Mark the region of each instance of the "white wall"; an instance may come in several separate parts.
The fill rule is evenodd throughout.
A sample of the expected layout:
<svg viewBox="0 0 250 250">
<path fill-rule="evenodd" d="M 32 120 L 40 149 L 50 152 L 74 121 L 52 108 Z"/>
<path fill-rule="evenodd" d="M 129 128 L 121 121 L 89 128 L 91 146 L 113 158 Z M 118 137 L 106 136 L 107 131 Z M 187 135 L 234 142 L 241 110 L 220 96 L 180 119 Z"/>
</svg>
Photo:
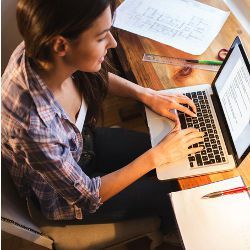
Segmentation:
<svg viewBox="0 0 250 250">
<path fill-rule="evenodd" d="M 15 48 L 22 40 L 22 39 L 18 31 L 16 23 L 16 18 L 15 13 L 17 0 L 2 0 L 1 3 L 1 72 L 3 73 L 4 70 L 8 62 L 10 56 Z"/>
</svg>

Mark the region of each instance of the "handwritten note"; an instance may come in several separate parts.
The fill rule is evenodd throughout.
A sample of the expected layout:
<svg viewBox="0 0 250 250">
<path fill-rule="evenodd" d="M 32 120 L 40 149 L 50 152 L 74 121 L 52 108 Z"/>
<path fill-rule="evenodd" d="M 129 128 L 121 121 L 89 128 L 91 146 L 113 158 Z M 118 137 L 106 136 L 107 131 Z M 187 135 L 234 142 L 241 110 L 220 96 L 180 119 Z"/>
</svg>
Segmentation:
<svg viewBox="0 0 250 250">
<path fill-rule="evenodd" d="M 191 54 L 198 55 L 204 52 L 221 29 L 229 14 L 229 13 L 201 3 L 191 0 L 139 0 L 125 0 L 117 9 L 114 25 L 116 27 L 160 42 L 184 51 Z"/>
</svg>

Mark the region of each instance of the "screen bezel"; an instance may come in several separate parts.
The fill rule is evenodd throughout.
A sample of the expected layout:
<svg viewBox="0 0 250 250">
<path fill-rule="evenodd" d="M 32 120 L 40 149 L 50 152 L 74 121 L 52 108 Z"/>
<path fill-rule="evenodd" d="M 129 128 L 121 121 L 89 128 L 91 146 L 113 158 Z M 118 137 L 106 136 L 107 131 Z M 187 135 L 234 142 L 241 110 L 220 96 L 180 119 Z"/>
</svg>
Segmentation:
<svg viewBox="0 0 250 250">
<path fill-rule="evenodd" d="M 220 113 L 224 122 L 225 128 L 229 138 L 232 150 L 233 150 L 233 155 L 235 160 L 238 165 L 243 161 L 250 151 L 250 143 L 245 151 L 240 158 L 238 157 L 237 152 L 235 147 L 234 142 L 232 138 L 230 130 L 225 117 L 221 102 L 220 101 L 219 97 L 215 84 L 220 74 L 228 60 L 235 46 L 238 46 L 244 60 L 249 73 L 250 75 L 250 66 L 248 58 L 244 49 L 242 45 L 242 43 L 239 37 L 240 36 L 237 36 L 234 41 L 229 50 L 224 61 L 216 75 L 212 83 L 212 88 L 213 92 L 216 96 L 216 100 L 218 100 L 218 107 L 220 111 Z"/>
</svg>

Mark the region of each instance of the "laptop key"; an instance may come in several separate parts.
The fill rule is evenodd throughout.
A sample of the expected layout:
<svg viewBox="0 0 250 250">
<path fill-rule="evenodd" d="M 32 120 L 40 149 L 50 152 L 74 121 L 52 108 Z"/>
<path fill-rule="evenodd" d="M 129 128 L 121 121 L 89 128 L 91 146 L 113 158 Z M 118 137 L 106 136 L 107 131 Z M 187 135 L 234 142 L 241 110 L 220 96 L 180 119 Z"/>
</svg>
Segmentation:
<svg viewBox="0 0 250 250">
<path fill-rule="evenodd" d="M 195 156 L 191 156 L 187 158 L 190 160 L 188 161 L 195 161 Z"/>
<path fill-rule="evenodd" d="M 203 156 L 202 159 L 204 164 L 204 161 L 208 161 L 208 157 L 207 156 Z"/>
<path fill-rule="evenodd" d="M 217 154 L 218 156 L 219 152 L 218 150 L 214 150 L 213 152 L 216 156 Z"/>
<path fill-rule="evenodd" d="M 204 161 L 203 164 L 206 165 L 210 165 L 212 163 L 209 161 Z"/>
<path fill-rule="evenodd" d="M 213 158 L 215 156 L 211 153 L 209 153 L 208 156 L 209 158 Z"/>
<path fill-rule="evenodd" d="M 185 120 L 185 116 L 181 114 L 180 116 L 179 114 L 179 119 L 181 124 L 181 128 L 183 129 L 187 128 L 187 126 Z"/>
<path fill-rule="evenodd" d="M 202 150 L 201 153 L 201 155 L 206 155 L 207 154 L 205 150 Z"/>
<path fill-rule="evenodd" d="M 208 129 L 208 133 L 210 134 L 214 132 L 213 131 L 212 129 Z"/>
<path fill-rule="evenodd" d="M 205 150 L 209 153 L 213 152 L 212 151 L 212 148 L 208 148 Z"/>
<path fill-rule="evenodd" d="M 191 94 L 192 98 L 197 98 L 197 96 L 196 92 L 192 92 Z"/>
<path fill-rule="evenodd" d="M 203 164 L 202 159 L 196 159 L 197 165 L 199 166 L 203 166 Z"/>
<path fill-rule="evenodd" d="M 210 164 L 214 164 L 215 163 L 215 159 L 210 159 L 209 162 L 210 160 Z"/>
<path fill-rule="evenodd" d="M 221 161 L 221 157 L 218 155 L 215 156 L 216 163 L 222 162 Z"/>
<path fill-rule="evenodd" d="M 211 144 L 215 144 L 216 142 L 216 140 L 214 139 L 212 139 L 210 140 Z"/>
</svg>

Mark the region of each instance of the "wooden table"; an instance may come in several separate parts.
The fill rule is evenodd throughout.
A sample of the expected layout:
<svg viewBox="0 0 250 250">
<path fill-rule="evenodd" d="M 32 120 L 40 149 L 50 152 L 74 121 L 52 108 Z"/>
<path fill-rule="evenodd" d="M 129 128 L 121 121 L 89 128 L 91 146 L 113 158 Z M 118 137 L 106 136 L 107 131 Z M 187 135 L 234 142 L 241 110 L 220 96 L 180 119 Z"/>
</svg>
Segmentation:
<svg viewBox="0 0 250 250">
<path fill-rule="evenodd" d="M 118 42 L 117 53 L 127 78 L 142 86 L 151 88 L 156 90 L 193 85 L 196 84 L 212 83 L 216 73 L 209 71 L 193 69 L 187 73 L 183 68 L 170 65 L 142 62 L 143 53 L 149 53 L 163 55 L 173 57 L 201 59 L 217 59 L 217 53 L 222 48 L 229 48 L 232 42 L 237 35 L 239 34 L 247 51 L 248 56 L 250 56 L 250 37 L 232 13 L 231 13 L 219 34 L 217 36 L 206 51 L 200 56 L 194 56 L 160 43 L 125 31 L 119 30 L 117 32 L 117 37 Z M 241 175 L 248 186 L 250 183 L 250 153 L 248 155 L 238 168 L 231 171 L 189 178 L 182 178 L 178 180 L 181 188 L 184 189 L 193 187 L 229 178 L 235 176 Z M 228 11 L 228 8 L 222 0 L 201 0 L 200 2 Z M 122 0 L 117 1 L 122 2 Z"/>
</svg>

